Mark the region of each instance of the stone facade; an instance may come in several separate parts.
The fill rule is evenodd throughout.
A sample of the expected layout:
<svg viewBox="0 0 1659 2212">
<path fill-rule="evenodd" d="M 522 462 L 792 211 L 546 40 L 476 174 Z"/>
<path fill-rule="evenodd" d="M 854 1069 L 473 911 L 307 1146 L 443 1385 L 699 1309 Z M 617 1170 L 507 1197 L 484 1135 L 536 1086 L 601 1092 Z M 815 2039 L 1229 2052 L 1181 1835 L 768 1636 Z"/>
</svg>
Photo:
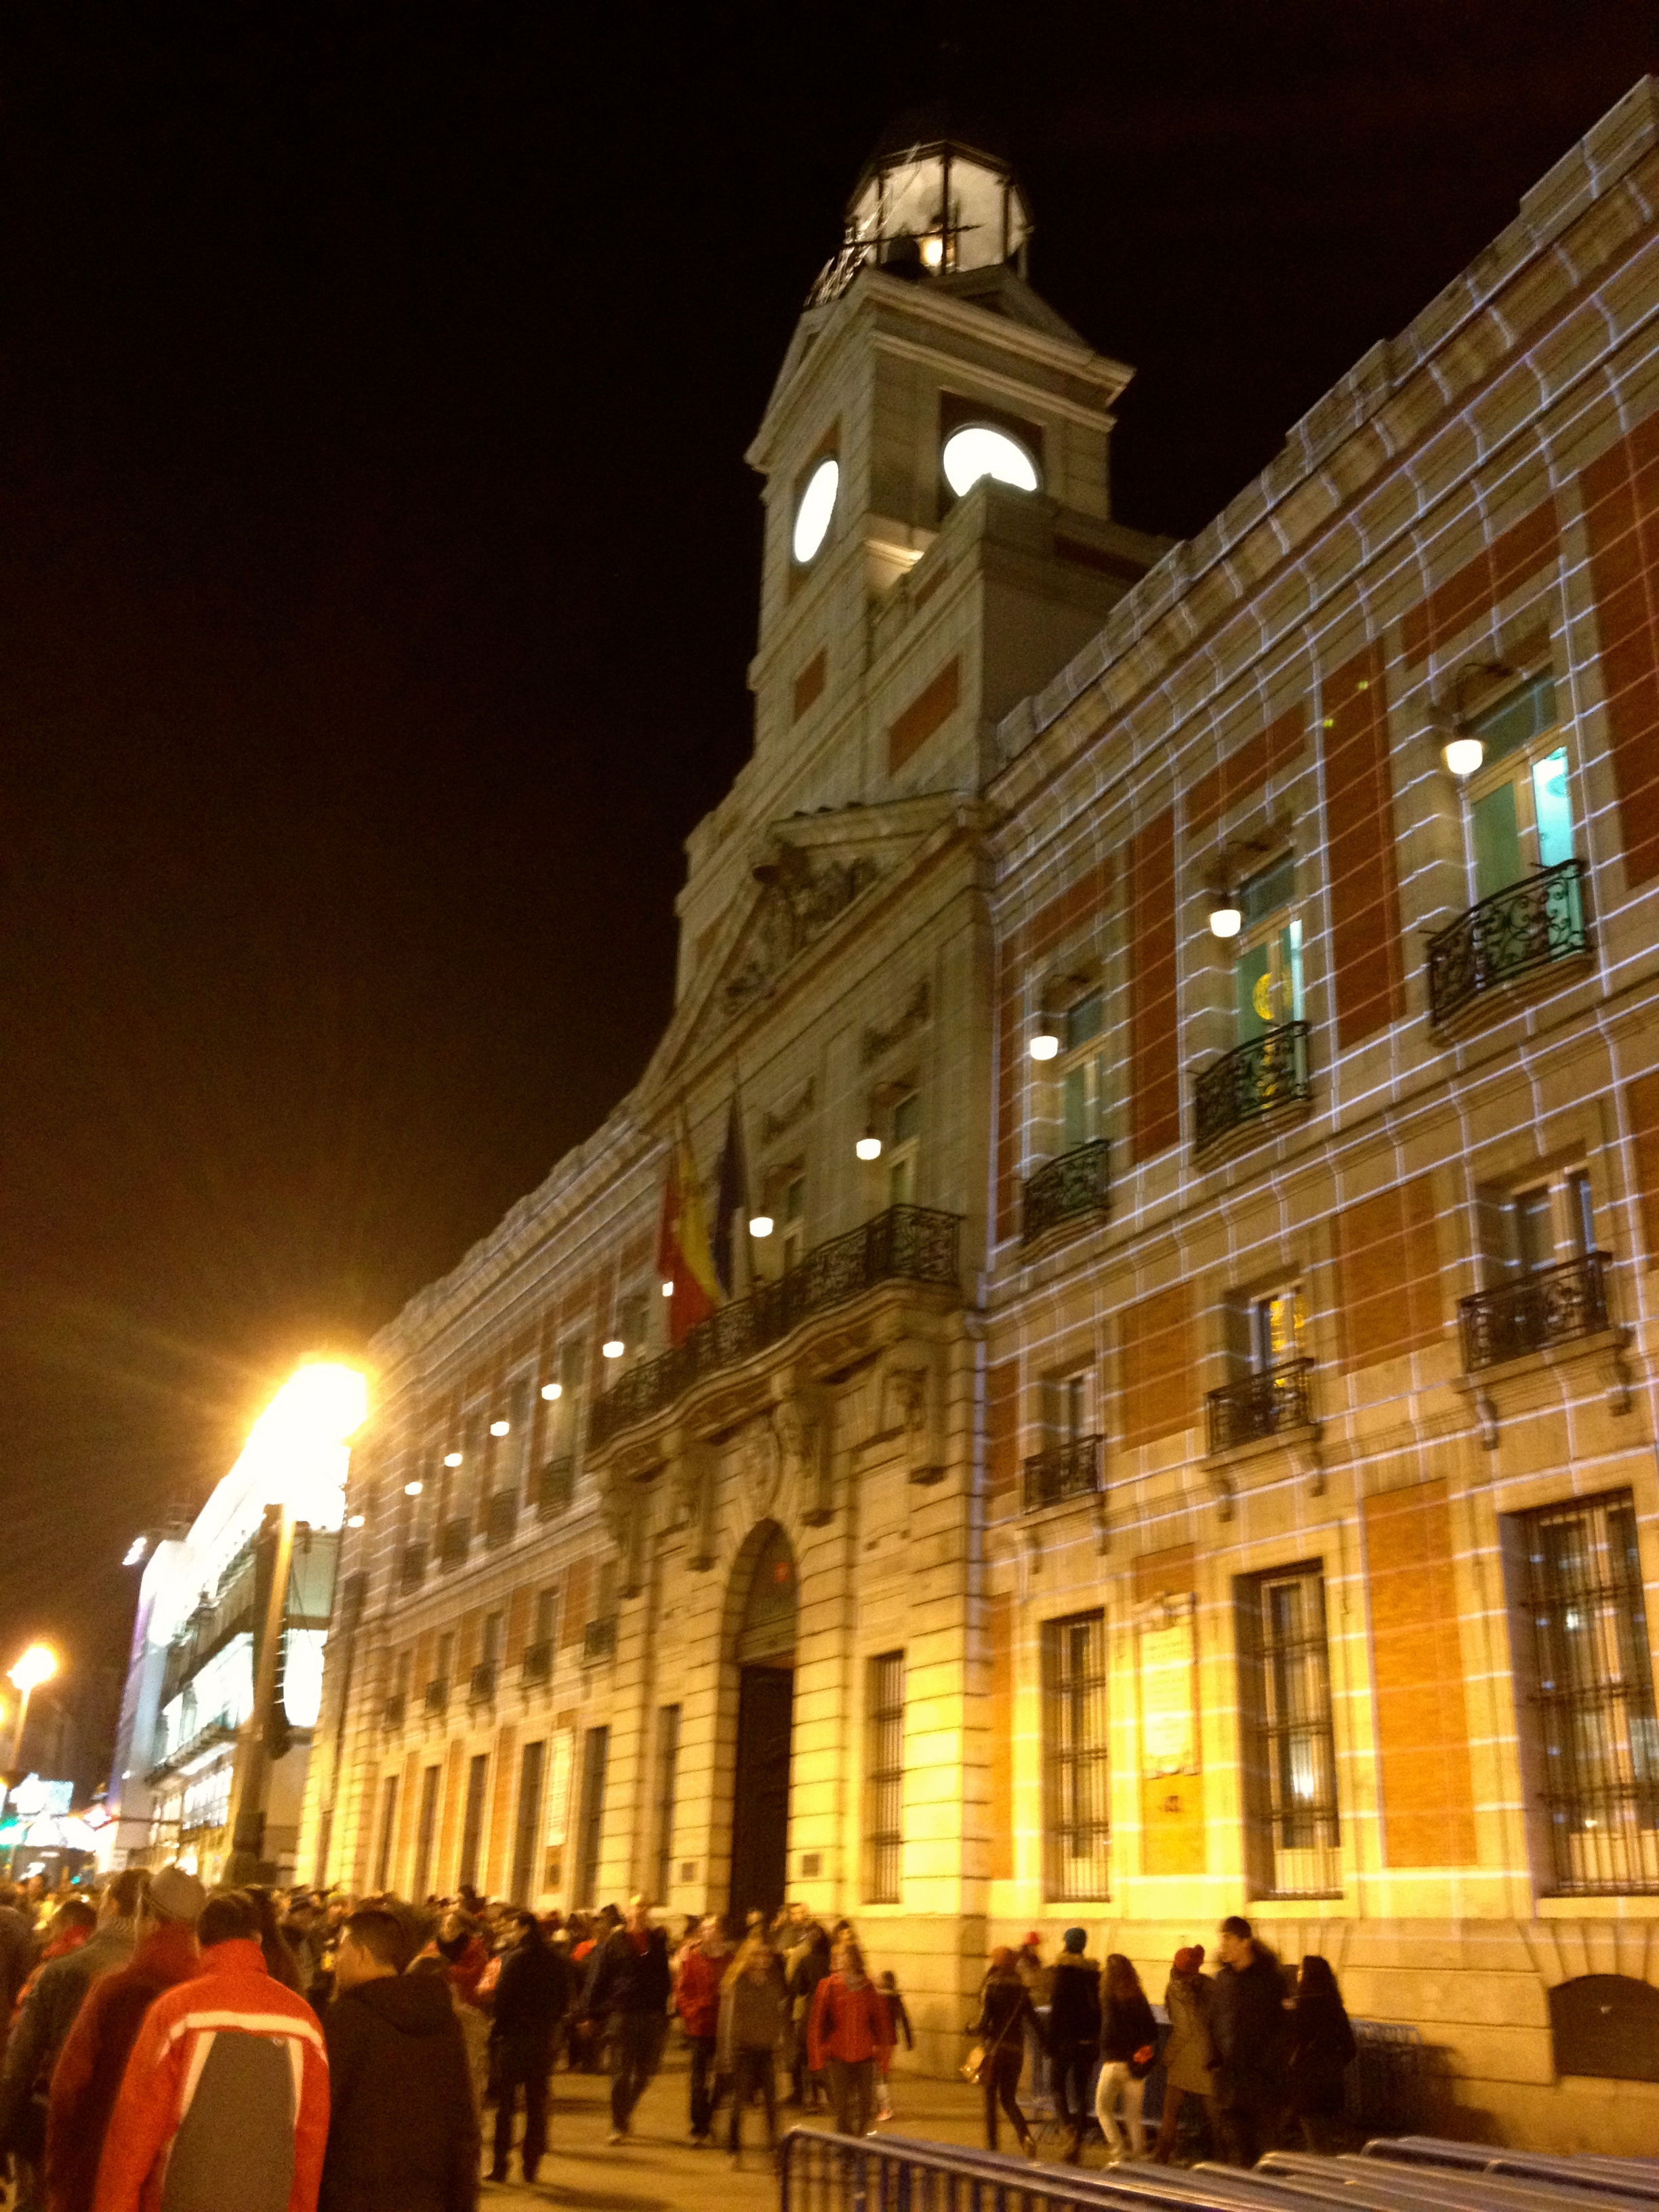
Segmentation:
<svg viewBox="0 0 1659 2212">
<path fill-rule="evenodd" d="M 1170 1951 L 1242 1906 L 1288 1952 L 1328 1952 L 1357 2014 L 1419 2025 L 1456 2103 L 1520 2138 L 1605 2148 L 1651 2142 L 1659 2086 L 1558 2074 L 1548 1992 L 1589 1972 L 1659 1981 L 1659 1759 L 1643 1595 L 1659 1578 L 1647 1269 L 1658 1246 L 1659 484 L 1656 91 L 1644 82 L 1542 181 L 1480 261 L 1311 410 L 1276 462 L 1195 540 L 1166 549 L 1113 523 L 1105 496 L 1111 404 L 1128 373 L 1091 354 L 1013 272 L 946 243 L 937 276 L 868 262 L 807 309 L 751 453 L 768 501 L 753 759 L 690 842 L 675 1017 L 643 1079 L 599 1133 L 383 1334 L 374 1428 L 353 1456 L 362 1617 L 332 1639 L 301 1859 L 350 1886 L 478 1887 L 565 1904 L 648 1888 L 675 1912 L 743 1902 L 755 1882 L 854 1917 L 908 1992 L 927 2066 L 952 2064 L 987 1942 L 1080 1918 L 1160 1986 Z M 708 1172 L 737 1099 L 765 1240 L 744 1239 L 737 1299 L 672 1354 L 653 1267 L 666 1146 L 682 1125 Z M 1539 1559 L 1559 1575 L 1574 1547 L 1601 1562 L 1588 1613 L 1613 1697 L 1598 1734 L 1540 1668 Z M 939 449 L 963 422 L 997 428 L 1035 461 L 1036 492 L 985 478 L 953 497 Z M 823 544 L 793 558 L 795 503 L 826 457 L 840 479 Z M 787 1781 L 764 1766 L 764 1718 L 788 1669 Z M 1485 732 L 1486 759 L 1466 783 L 1442 765 L 1445 741 Z M 1223 892 L 1240 898 L 1240 936 L 1211 933 Z"/>
</svg>

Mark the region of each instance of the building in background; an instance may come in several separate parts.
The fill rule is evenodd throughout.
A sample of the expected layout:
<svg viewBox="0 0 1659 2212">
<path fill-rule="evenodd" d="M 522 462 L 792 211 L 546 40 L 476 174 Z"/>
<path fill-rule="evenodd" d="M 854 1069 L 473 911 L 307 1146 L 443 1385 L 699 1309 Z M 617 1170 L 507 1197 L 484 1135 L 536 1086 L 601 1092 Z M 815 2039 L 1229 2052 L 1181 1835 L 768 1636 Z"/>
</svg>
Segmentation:
<svg viewBox="0 0 1659 2212">
<path fill-rule="evenodd" d="M 848 1914 L 907 1990 L 927 2066 L 951 2066 L 988 1944 L 1080 1919 L 1158 1980 L 1174 1948 L 1243 1908 L 1285 1949 L 1330 1955 L 1357 2014 L 1413 2024 L 1442 2052 L 1448 2093 L 1525 2140 L 1608 2149 L 1650 2143 L 1659 2106 L 1644 2034 L 1583 2032 L 1650 2009 L 1659 1979 L 1659 1753 L 1649 1616 L 1659 1570 L 1650 1269 L 1659 1245 L 1659 100 L 1644 82 L 1556 167 L 1480 260 L 1310 410 L 1275 462 L 1194 540 L 1169 549 L 1115 524 L 1106 498 L 1111 410 L 1128 372 L 1092 354 L 1024 282 L 1024 204 L 1003 164 L 948 138 L 881 150 L 799 327 L 751 453 L 767 500 L 753 758 L 690 842 L 675 1015 L 642 1081 L 595 1135 L 382 1334 L 376 1417 L 354 1464 L 349 1591 L 329 1665 L 299 1860 L 315 1879 L 585 1905 L 644 1887 L 678 1913 L 801 1899 Z M 670 1150 L 687 1143 L 726 1297 L 683 1335 L 658 1262 Z"/>
</svg>

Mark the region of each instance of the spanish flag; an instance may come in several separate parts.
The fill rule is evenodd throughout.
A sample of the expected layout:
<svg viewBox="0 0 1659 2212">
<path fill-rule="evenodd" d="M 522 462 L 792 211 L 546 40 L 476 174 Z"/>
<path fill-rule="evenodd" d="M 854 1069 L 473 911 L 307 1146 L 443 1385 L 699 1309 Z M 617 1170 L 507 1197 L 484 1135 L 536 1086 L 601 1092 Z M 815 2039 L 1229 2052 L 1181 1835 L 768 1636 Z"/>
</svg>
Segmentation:
<svg viewBox="0 0 1659 2212">
<path fill-rule="evenodd" d="M 711 1316 L 720 1299 L 708 1242 L 702 1196 L 689 1135 L 683 1124 L 670 1153 L 658 1243 L 658 1273 L 671 1285 L 669 1328 L 670 1343 L 678 1346 L 693 1328 Z"/>
</svg>

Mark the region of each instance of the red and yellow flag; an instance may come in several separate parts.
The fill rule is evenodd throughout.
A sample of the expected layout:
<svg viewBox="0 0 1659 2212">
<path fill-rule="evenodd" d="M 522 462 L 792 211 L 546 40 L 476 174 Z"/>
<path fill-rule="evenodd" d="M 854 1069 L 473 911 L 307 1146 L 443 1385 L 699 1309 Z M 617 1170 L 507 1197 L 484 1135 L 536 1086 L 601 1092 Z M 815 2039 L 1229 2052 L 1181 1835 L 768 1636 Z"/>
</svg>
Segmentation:
<svg viewBox="0 0 1659 2212">
<path fill-rule="evenodd" d="M 709 1244 L 702 1190 L 689 1136 L 684 1126 L 670 1152 L 658 1242 L 658 1271 L 662 1279 L 672 1285 L 670 1299 L 669 1334 L 671 1344 L 678 1346 L 692 1328 L 712 1316 L 720 1302 L 720 1292 Z"/>
</svg>

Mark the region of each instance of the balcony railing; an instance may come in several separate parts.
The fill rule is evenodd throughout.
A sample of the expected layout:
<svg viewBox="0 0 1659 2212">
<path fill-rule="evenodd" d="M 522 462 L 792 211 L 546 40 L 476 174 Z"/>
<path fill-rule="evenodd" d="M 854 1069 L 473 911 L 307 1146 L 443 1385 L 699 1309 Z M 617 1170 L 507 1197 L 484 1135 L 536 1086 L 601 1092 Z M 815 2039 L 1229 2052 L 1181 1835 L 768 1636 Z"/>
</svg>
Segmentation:
<svg viewBox="0 0 1659 2212">
<path fill-rule="evenodd" d="M 428 1681 L 425 1688 L 423 1700 L 423 1711 L 429 1715 L 442 1713 L 447 1707 L 450 1685 L 446 1678 Z"/>
<path fill-rule="evenodd" d="M 406 1698 L 404 1692 L 397 1692 L 386 1698 L 382 1711 L 382 1726 L 388 1730 L 398 1729 L 404 1725 L 406 1709 Z"/>
<path fill-rule="evenodd" d="M 1033 1243 L 1063 1222 L 1103 1217 L 1109 1204 L 1108 1141 L 1096 1139 L 1047 1163 L 1024 1183 L 1022 1237 L 1024 1243 Z"/>
<path fill-rule="evenodd" d="M 1595 1250 L 1459 1301 L 1465 1372 L 1474 1372 L 1510 1359 L 1595 1334 L 1608 1327 L 1605 1271 L 1610 1261 L 1607 1254 Z"/>
<path fill-rule="evenodd" d="M 399 1583 L 403 1592 L 410 1592 L 419 1587 L 424 1577 L 428 1561 L 428 1550 L 424 1542 L 416 1541 L 404 1546 L 399 1565 Z"/>
<path fill-rule="evenodd" d="M 617 1623 L 615 1614 L 586 1622 L 584 1632 L 582 1654 L 584 1663 L 592 1663 L 614 1655 L 617 1642 Z"/>
<path fill-rule="evenodd" d="M 1052 1446 L 1024 1462 L 1024 1504 L 1027 1513 L 1073 1498 L 1097 1494 L 1101 1488 L 1102 1437 L 1091 1435 Z"/>
<path fill-rule="evenodd" d="M 538 1480 L 536 1508 L 538 1520 L 544 1521 L 558 1517 L 569 1509 L 574 1496 L 574 1463 L 573 1456 L 565 1455 L 548 1460 L 541 1468 Z"/>
<path fill-rule="evenodd" d="M 495 1695 L 497 1666 L 495 1661 L 485 1661 L 474 1665 L 471 1670 L 469 1680 L 469 1702 L 475 1704 L 487 1702 Z"/>
<path fill-rule="evenodd" d="M 671 1404 L 692 1386 L 782 1340 L 804 1319 L 845 1305 L 883 1282 L 906 1281 L 955 1287 L 958 1285 L 960 1216 L 914 1206 L 891 1207 L 853 1231 L 811 1249 L 778 1281 L 757 1285 L 750 1297 L 726 1306 L 690 1332 L 681 1345 L 623 1375 L 592 1407 L 588 1432 L 595 1447 Z"/>
<path fill-rule="evenodd" d="M 471 1534 L 469 1522 L 463 1516 L 454 1516 L 443 1524 L 439 1535 L 439 1562 L 441 1566 L 447 1567 L 463 1563 L 467 1555 Z"/>
<path fill-rule="evenodd" d="M 485 1538 L 487 1547 L 493 1549 L 501 1547 L 511 1540 L 516 1529 L 520 1505 L 516 1491 L 508 1489 L 495 1492 L 488 1501 L 485 1521 Z"/>
<path fill-rule="evenodd" d="M 1446 1023 L 1485 993 L 1557 962 L 1587 953 L 1590 942 L 1583 910 L 1583 865 L 1570 860 L 1540 871 L 1479 902 L 1453 923 L 1429 938 L 1426 949 L 1431 1020 L 1436 1027 Z"/>
<path fill-rule="evenodd" d="M 1208 1450 L 1212 1454 L 1310 1425 L 1312 1418 L 1309 1377 L 1312 1361 L 1298 1358 L 1250 1375 L 1206 1394 Z"/>
<path fill-rule="evenodd" d="M 550 1678 L 553 1667 L 554 1644 L 550 1638 L 530 1644 L 525 1648 L 521 1662 L 521 1679 L 526 1684 L 544 1683 Z"/>
<path fill-rule="evenodd" d="M 1194 1086 L 1194 1149 L 1200 1154 L 1235 1131 L 1288 1107 L 1307 1103 L 1312 1097 L 1308 1067 L 1308 1024 L 1297 1021 L 1273 1028 L 1236 1048 L 1196 1076 Z"/>
</svg>

